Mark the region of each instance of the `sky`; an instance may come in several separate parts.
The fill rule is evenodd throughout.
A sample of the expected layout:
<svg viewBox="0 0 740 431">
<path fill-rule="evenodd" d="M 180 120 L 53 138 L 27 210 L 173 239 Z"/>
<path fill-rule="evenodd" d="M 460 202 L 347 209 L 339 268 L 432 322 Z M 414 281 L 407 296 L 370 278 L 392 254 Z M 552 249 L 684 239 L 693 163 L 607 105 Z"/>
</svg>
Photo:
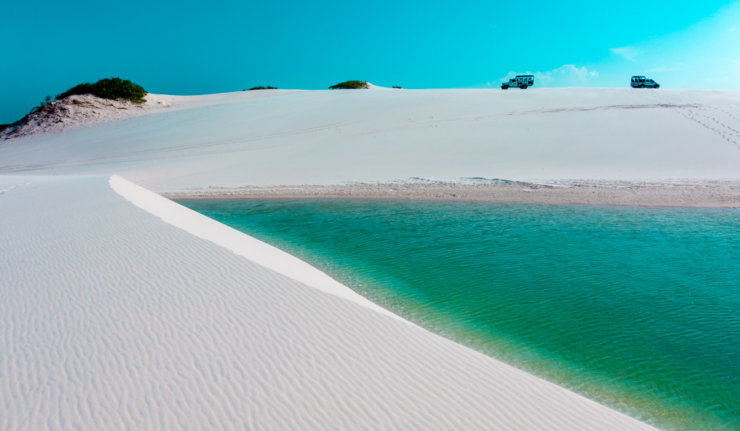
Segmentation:
<svg viewBox="0 0 740 431">
<path fill-rule="evenodd" d="M 152 93 L 185 95 L 236 91 L 263 84 L 281 88 L 322 89 L 348 79 L 366 80 L 380 86 L 398 85 L 407 88 L 498 88 L 502 80 L 519 73 L 534 73 L 536 87 L 581 86 L 626 87 L 632 74 L 647 75 L 661 84 L 661 88 L 740 89 L 740 1 L 716 1 L 653 0 L 649 2 L 550 0 L 504 1 L 383 1 L 365 2 L 328 0 L 255 2 L 251 1 L 133 0 L 121 2 L 39 0 L 34 2 L 11 2 L 3 6 L 3 24 L 0 28 L 0 124 L 16 121 L 49 95 L 54 96 L 77 84 L 115 76 L 136 82 Z"/>
</svg>

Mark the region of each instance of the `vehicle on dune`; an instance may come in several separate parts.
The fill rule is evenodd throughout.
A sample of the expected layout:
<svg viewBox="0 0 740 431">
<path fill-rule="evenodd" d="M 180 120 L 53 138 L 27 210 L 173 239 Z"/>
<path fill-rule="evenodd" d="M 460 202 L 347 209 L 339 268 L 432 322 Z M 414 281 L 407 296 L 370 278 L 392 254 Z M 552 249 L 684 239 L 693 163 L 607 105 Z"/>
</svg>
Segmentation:
<svg viewBox="0 0 740 431">
<path fill-rule="evenodd" d="M 529 87 L 534 85 L 534 75 L 517 75 L 516 77 L 512 78 L 508 81 L 501 84 L 501 89 L 505 90 L 511 87 L 517 87 L 521 89 L 525 89 Z"/>
<path fill-rule="evenodd" d="M 634 88 L 656 88 L 656 89 L 660 87 L 660 85 L 652 79 L 649 79 L 644 76 L 631 76 L 631 87 Z"/>
</svg>

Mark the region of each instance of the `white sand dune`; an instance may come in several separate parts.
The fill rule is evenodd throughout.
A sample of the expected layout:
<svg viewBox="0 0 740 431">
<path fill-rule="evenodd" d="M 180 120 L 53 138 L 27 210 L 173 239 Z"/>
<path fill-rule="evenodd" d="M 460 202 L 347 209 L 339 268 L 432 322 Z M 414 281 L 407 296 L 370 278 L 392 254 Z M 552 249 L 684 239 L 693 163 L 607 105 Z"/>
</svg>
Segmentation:
<svg viewBox="0 0 740 431">
<path fill-rule="evenodd" d="M 504 178 L 514 180 L 590 179 L 615 180 L 740 179 L 740 93 L 703 91 L 562 88 L 508 91 L 494 90 L 292 91 L 288 90 L 252 91 L 208 96 L 169 98 L 170 111 L 51 134 L 0 142 L 0 173 L 20 172 L 42 174 L 117 173 L 155 191 L 180 191 L 194 188 L 286 184 L 333 184 L 351 181 L 382 181 L 418 177 L 433 179 L 453 179 L 461 177 Z"/>
<path fill-rule="evenodd" d="M 0 142 L 0 429 L 618 429 L 643 429 L 645 424 L 429 332 L 389 314 L 313 268 L 262 243 L 198 215 L 127 181 L 161 192 L 271 184 L 333 184 L 356 181 L 384 181 L 410 177 L 443 178 L 477 177 L 521 179 L 694 180 L 740 179 L 740 107 L 738 93 L 686 91 L 649 92 L 611 89 L 555 89 L 518 91 L 268 91 L 192 97 L 156 96 L 170 108 L 133 118 Z"/>
</svg>

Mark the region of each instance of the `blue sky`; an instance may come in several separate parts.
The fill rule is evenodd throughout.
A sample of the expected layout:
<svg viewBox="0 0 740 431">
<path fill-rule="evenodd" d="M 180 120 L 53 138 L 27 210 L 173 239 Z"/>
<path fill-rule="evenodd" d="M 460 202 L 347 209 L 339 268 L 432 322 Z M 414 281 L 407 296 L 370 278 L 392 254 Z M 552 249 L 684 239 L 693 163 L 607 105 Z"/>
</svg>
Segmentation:
<svg viewBox="0 0 740 431">
<path fill-rule="evenodd" d="M 154 93 L 191 94 L 236 91 L 256 85 L 271 85 L 283 88 L 322 89 L 345 79 L 362 79 L 384 86 L 399 85 L 409 88 L 458 88 L 497 87 L 506 76 L 526 72 L 536 74 L 536 86 L 626 86 L 631 74 L 648 74 L 667 88 L 740 89 L 740 2 L 708 0 L 701 2 L 653 0 L 634 8 L 629 1 L 457 1 L 386 1 L 365 2 L 325 0 L 312 1 L 230 2 L 215 0 L 209 2 L 132 0 L 127 2 L 75 1 L 65 2 L 42 0 L 34 2 L 12 2 L 3 6 L 3 24 L 0 28 L 0 95 L 0 123 L 16 121 L 49 94 L 53 96 L 77 84 L 115 76 L 130 79 Z"/>
</svg>

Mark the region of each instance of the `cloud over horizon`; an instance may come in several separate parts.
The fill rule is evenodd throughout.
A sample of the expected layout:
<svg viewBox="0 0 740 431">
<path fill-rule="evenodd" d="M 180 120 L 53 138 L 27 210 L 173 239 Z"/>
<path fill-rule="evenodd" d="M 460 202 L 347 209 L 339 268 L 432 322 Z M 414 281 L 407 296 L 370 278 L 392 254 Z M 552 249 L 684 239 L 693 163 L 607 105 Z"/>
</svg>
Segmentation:
<svg viewBox="0 0 740 431">
<path fill-rule="evenodd" d="M 610 48 L 609 51 L 614 54 L 619 56 L 629 61 L 634 61 L 639 55 L 643 53 L 642 51 L 630 46 L 625 46 L 623 47 Z"/>
</svg>

